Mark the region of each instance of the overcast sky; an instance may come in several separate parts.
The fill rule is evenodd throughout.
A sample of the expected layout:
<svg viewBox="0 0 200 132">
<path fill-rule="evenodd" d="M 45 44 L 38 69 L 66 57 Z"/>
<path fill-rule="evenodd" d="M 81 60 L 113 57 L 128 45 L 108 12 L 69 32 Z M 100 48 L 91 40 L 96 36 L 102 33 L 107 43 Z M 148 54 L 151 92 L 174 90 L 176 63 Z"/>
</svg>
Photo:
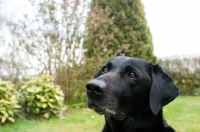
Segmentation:
<svg viewBox="0 0 200 132">
<path fill-rule="evenodd" d="M 154 49 L 154 54 L 158 57 L 162 57 L 174 55 L 189 55 L 200 54 L 200 0 L 142 0 L 145 8 L 146 16 L 152 35 L 153 39 Z M 28 5 L 27 0 L 7 0 L 7 4 L 8 3 L 4 12 L 0 12 L 0 14 L 11 14 L 6 16 L 9 18 L 14 18 L 21 17 L 23 14 L 20 12 L 26 12 L 29 8 L 27 5 L 26 7 L 22 6 L 26 3 Z"/>
<path fill-rule="evenodd" d="M 152 34 L 154 46 L 154 52 L 156 56 L 161 57 L 165 56 L 189 54 L 189 55 L 200 54 L 200 0 L 142 0 L 143 3 L 145 8 L 146 16 L 148 23 L 149 26 Z"/>
</svg>

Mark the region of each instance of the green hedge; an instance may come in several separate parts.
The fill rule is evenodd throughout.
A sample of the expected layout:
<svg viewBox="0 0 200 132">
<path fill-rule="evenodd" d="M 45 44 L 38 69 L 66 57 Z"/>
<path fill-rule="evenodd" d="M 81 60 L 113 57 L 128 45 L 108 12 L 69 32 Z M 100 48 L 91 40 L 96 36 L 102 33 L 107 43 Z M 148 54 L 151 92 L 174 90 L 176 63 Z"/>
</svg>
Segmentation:
<svg viewBox="0 0 200 132">
<path fill-rule="evenodd" d="M 181 95 L 200 95 L 200 56 L 186 57 L 175 56 L 175 57 L 159 59 L 159 63 L 163 68 L 175 81 L 175 82 L 181 90 Z"/>
</svg>

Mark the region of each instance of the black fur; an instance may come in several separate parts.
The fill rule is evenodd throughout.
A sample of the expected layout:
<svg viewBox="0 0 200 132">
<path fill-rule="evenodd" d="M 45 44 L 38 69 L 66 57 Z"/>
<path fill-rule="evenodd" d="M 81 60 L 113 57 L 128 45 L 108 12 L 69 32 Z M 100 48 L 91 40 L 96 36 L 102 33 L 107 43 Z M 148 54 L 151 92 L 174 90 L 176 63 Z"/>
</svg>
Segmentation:
<svg viewBox="0 0 200 132">
<path fill-rule="evenodd" d="M 122 56 L 119 56 L 114 58 L 109 61 L 95 74 L 94 79 L 87 83 L 86 87 L 87 89 L 87 103 L 89 108 L 94 109 L 97 113 L 105 115 L 105 124 L 102 132 L 175 132 L 175 130 L 168 125 L 163 116 L 162 111 L 162 107 L 167 104 L 173 100 L 179 95 L 179 91 L 178 87 L 174 84 L 173 80 L 165 73 L 159 65 L 155 65 L 142 59 Z"/>
</svg>

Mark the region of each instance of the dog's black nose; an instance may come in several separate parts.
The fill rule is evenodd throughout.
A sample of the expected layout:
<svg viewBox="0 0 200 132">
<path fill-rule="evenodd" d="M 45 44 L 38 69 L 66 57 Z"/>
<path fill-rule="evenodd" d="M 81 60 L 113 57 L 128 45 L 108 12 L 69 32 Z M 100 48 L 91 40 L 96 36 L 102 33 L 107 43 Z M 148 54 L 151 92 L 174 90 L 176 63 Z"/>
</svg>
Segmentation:
<svg viewBox="0 0 200 132">
<path fill-rule="evenodd" d="M 95 95 L 93 94 L 98 95 L 102 94 L 104 88 L 105 90 L 106 86 L 105 82 L 101 80 L 96 80 L 95 79 L 91 80 L 91 81 L 87 83 L 86 87 L 88 95 L 89 94 Z"/>
</svg>

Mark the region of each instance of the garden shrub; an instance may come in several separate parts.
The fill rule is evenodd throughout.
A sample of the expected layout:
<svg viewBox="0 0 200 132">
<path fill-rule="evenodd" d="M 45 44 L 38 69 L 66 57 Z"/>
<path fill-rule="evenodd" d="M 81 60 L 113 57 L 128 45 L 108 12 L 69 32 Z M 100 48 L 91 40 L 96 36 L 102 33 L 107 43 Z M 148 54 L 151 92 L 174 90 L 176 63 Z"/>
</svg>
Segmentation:
<svg viewBox="0 0 200 132">
<path fill-rule="evenodd" d="M 60 111 L 63 106 L 64 96 L 63 92 L 60 88 L 60 86 L 56 85 L 51 81 L 53 80 L 52 76 L 46 75 L 41 75 L 43 76 L 35 77 L 30 77 L 28 80 L 28 81 L 22 83 L 22 84 L 19 88 L 19 100 L 23 107 L 23 111 L 28 114 L 33 115 L 39 115 L 37 116 L 43 115 L 43 117 L 48 118 L 50 117 L 48 116 L 54 115 L 58 116 Z"/>
<path fill-rule="evenodd" d="M 183 57 L 179 56 L 174 56 L 176 57 L 165 58 L 159 59 L 159 63 L 163 68 L 174 80 L 176 84 L 180 89 L 181 91 L 181 95 L 200 95 L 200 56 L 194 56 L 190 57 L 184 56 Z"/>
<path fill-rule="evenodd" d="M 0 80 L 0 125 L 1 125 L 8 121 L 14 122 L 15 121 L 14 119 L 14 115 L 18 107 L 19 109 L 20 107 L 20 105 L 19 107 L 18 102 L 15 95 L 16 95 L 16 92 L 12 83 L 8 81 L 4 81 Z"/>
</svg>

